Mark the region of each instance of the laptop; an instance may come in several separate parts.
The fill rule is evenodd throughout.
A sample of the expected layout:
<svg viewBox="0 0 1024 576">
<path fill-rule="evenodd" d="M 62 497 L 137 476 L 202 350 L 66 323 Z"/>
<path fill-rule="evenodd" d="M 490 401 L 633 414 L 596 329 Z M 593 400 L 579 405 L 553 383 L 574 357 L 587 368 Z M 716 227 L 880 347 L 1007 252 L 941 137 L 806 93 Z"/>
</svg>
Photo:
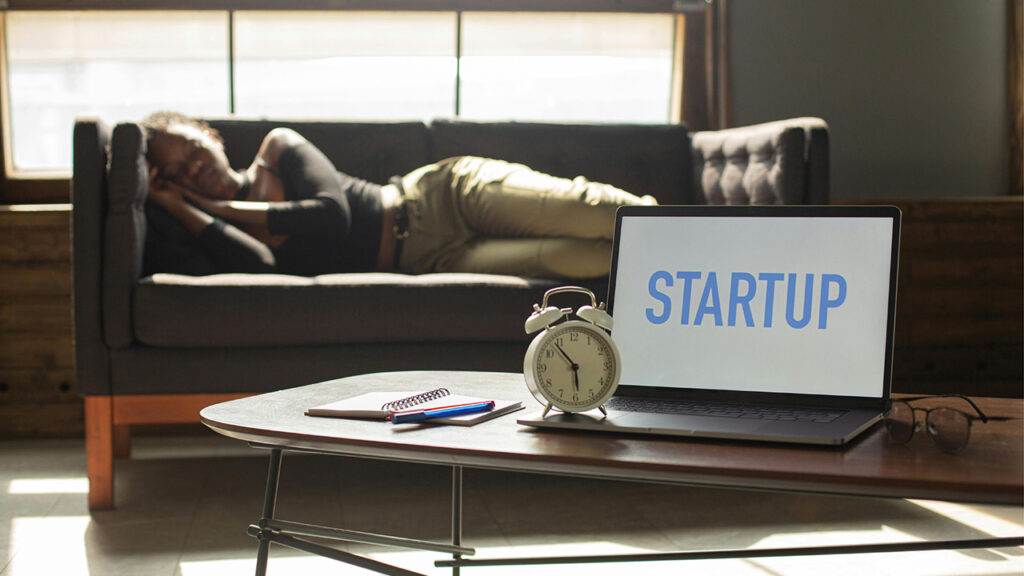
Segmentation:
<svg viewBox="0 0 1024 576">
<path fill-rule="evenodd" d="M 606 403 L 607 417 L 596 411 L 579 414 L 550 413 L 522 419 L 518 422 L 534 427 L 842 446 L 883 418 L 889 403 L 900 230 L 900 210 L 885 206 L 799 206 L 761 207 L 687 206 L 637 206 L 618 209 L 608 299 L 614 322 L 612 335 L 621 355 L 622 372 L 616 394 Z"/>
</svg>

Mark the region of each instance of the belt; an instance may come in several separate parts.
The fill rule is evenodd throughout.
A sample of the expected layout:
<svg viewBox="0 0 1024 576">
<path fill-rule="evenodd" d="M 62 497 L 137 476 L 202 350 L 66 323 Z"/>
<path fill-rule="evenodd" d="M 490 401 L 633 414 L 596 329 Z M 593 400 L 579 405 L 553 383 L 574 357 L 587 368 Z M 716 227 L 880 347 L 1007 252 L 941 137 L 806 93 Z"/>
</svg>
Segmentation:
<svg viewBox="0 0 1024 576">
<path fill-rule="evenodd" d="M 405 239 L 409 237 L 409 216 L 405 193 L 401 177 L 395 176 L 390 179 L 389 183 L 395 187 L 399 194 L 399 200 L 395 208 L 394 217 L 394 222 L 392 230 L 395 238 L 395 245 L 392 265 L 394 270 L 398 269 L 403 243 Z"/>
</svg>

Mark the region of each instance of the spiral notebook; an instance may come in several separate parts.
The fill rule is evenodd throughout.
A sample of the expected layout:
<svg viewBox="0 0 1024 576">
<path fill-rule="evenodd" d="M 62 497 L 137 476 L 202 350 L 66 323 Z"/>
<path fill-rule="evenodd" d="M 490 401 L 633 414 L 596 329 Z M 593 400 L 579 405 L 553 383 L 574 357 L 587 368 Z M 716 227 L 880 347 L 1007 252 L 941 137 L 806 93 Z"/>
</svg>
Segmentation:
<svg viewBox="0 0 1024 576">
<path fill-rule="evenodd" d="M 438 388 L 433 390 L 418 392 L 370 392 L 307 409 L 305 414 L 311 416 L 372 419 L 387 420 L 393 412 L 407 410 L 427 410 L 456 405 L 490 401 L 490 398 L 482 398 L 453 394 L 447 388 Z M 495 400 L 495 407 L 491 411 L 451 417 L 430 419 L 428 423 L 437 424 L 471 425 L 498 417 L 523 408 L 522 402 Z"/>
</svg>

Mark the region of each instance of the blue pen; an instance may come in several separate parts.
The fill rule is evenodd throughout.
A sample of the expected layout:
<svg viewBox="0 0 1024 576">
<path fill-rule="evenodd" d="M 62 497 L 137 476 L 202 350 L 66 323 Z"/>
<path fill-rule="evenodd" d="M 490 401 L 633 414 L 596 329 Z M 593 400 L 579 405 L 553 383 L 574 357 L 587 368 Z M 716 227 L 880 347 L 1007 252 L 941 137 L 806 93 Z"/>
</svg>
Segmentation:
<svg viewBox="0 0 1024 576">
<path fill-rule="evenodd" d="M 409 423 L 422 421 L 437 418 L 442 418 L 489 411 L 493 409 L 495 405 L 494 401 L 484 401 L 475 403 L 437 408 L 433 409 L 402 412 L 396 412 L 391 415 L 391 420 L 393 424 Z"/>
</svg>

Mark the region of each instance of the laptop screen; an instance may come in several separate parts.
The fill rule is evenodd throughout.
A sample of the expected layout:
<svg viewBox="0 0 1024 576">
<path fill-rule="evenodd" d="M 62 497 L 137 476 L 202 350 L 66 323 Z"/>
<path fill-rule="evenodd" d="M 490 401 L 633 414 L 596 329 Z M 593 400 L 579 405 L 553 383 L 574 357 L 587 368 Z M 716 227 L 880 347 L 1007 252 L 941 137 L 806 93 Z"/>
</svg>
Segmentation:
<svg viewBox="0 0 1024 576">
<path fill-rule="evenodd" d="M 620 388 L 692 389 L 863 398 L 887 398 L 889 389 L 899 230 L 899 210 L 889 207 L 622 207 L 618 216 L 608 304 L 614 318 L 613 336 L 622 357 Z"/>
</svg>

